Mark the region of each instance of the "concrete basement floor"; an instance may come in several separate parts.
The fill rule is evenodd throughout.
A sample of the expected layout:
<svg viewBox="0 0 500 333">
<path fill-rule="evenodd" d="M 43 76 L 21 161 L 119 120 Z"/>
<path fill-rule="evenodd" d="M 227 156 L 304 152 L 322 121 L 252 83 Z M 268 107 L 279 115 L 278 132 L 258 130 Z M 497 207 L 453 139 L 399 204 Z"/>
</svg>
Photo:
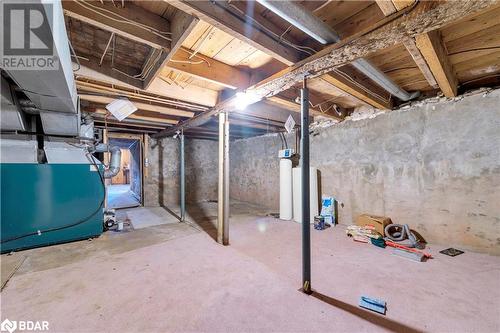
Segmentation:
<svg viewBox="0 0 500 333">
<path fill-rule="evenodd" d="M 417 263 L 391 255 L 391 250 L 354 242 L 345 236 L 345 227 L 339 226 L 322 231 L 312 230 L 312 284 L 315 294 L 307 296 L 298 291 L 301 279 L 301 242 L 300 225 L 268 217 L 257 207 L 239 203 L 233 204 L 230 231 L 230 246 L 224 247 L 213 241 L 216 204 L 205 203 L 189 207 L 191 224 L 183 223 L 167 224 L 121 233 L 108 232 L 98 239 L 54 246 L 1 256 L 3 270 L 9 269 L 16 261 L 22 264 L 1 293 L 2 319 L 21 320 L 48 320 L 51 332 L 164 332 L 168 331 L 213 332 L 243 331 L 250 332 L 286 331 L 331 332 L 500 332 L 500 257 L 468 252 L 453 258 L 437 253 L 446 246 L 431 246 L 427 248 L 436 258 L 424 263 Z M 363 294 L 387 301 L 387 316 L 363 310 L 356 305 Z"/>
</svg>

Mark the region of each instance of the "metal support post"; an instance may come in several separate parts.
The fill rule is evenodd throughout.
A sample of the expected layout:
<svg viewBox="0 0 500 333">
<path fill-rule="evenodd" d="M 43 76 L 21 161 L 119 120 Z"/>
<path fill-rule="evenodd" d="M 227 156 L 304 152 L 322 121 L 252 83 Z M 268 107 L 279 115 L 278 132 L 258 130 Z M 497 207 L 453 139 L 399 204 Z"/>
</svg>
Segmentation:
<svg viewBox="0 0 500 333">
<path fill-rule="evenodd" d="M 310 173 L 309 150 L 309 99 L 308 90 L 306 82 L 306 78 L 304 78 L 303 87 L 301 90 L 301 146 L 300 153 L 301 176 L 302 202 L 302 276 L 303 274 L 302 289 L 305 294 L 311 294 L 311 256 L 310 233 Z"/>
<path fill-rule="evenodd" d="M 181 132 L 180 137 L 180 199 L 181 217 L 181 222 L 185 221 L 186 212 L 185 197 L 185 143 L 184 136 L 183 132 Z"/>
</svg>

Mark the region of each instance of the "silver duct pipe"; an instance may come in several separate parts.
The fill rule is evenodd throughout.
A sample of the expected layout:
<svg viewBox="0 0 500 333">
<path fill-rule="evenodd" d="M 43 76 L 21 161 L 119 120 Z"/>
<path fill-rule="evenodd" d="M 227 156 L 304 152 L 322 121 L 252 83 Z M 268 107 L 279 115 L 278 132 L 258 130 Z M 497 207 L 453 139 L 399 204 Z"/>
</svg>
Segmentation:
<svg viewBox="0 0 500 333">
<path fill-rule="evenodd" d="M 95 152 L 110 152 L 111 154 L 110 164 L 108 169 L 104 171 L 104 178 L 111 178 L 117 175 L 120 170 L 121 160 L 121 151 L 119 147 L 108 144 L 102 144 L 102 143 L 95 146 Z"/>
<path fill-rule="evenodd" d="M 313 38 L 323 44 L 330 44 L 340 41 L 339 35 L 330 27 L 312 13 L 306 10 L 301 6 L 291 1 L 281 1 L 257 0 L 257 2 Z M 351 63 L 354 67 L 394 96 L 403 101 L 407 101 L 419 96 L 420 92 L 409 93 L 402 89 L 396 84 L 384 73 L 374 66 L 367 60 L 360 58 Z"/>
</svg>

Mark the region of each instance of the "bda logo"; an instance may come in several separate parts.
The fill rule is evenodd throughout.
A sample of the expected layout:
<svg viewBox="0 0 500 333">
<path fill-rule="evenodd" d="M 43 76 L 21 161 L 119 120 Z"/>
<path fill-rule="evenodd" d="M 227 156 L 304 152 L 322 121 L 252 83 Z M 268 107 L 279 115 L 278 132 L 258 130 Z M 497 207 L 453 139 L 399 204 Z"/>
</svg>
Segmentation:
<svg viewBox="0 0 500 333">
<path fill-rule="evenodd" d="M 10 321 L 9 319 L 5 319 L 0 325 L 0 330 L 3 331 L 8 331 L 9 333 L 13 333 L 17 328 L 17 322 L 15 321 Z"/>
</svg>

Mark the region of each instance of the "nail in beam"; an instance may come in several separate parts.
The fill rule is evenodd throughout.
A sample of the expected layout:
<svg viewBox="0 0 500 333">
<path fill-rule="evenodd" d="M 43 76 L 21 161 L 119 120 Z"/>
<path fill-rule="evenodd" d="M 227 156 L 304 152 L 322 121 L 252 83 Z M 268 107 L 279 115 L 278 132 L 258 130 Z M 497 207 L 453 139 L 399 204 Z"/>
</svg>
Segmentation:
<svg viewBox="0 0 500 333">
<path fill-rule="evenodd" d="M 228 112 L 221 112 L 219 115 L 219 167 L 218 200 L 218 212 L 217 235 L 217 240 L 220 244 L 227 245 L 229 244 L 228 236 L 229 220 L 229 129 Z"/>
<path fill-rule="evenodd" d="M 303 87 L 301 91 L 301 152 L 300 156 L 301 174 L 302 204 L 302 276 L 303 274 L 302 289 L 305 294 L 311 294 L 311 257 L 310 234 L 310 173 L 309 150 L 309 95 L 305 77 L 304 76 Z"/>
</svg>

